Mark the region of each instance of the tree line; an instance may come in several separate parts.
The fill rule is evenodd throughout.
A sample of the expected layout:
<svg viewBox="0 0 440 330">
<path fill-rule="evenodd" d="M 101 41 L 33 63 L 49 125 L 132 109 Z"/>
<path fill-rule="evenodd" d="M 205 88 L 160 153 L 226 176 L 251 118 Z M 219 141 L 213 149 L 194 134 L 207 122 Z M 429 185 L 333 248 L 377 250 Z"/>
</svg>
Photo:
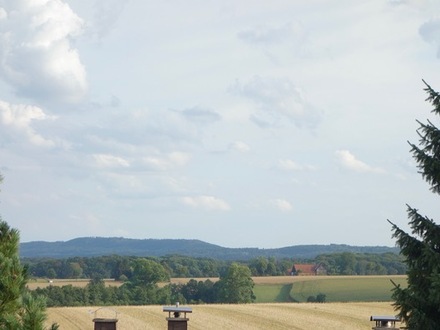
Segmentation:
<svg viewBox="0 0 440 330">
<path fill-rule="evenodd" d="M 29 276 L 37 278 L 60 279 L 78 279 L 109 278 L 124 281 L 131 277 L 133 272 L 133 265 L 140 259 L 152 260 L 162 265 L 166 271 L 169 277 L 178 278 L 219 277 L 225 273 L 232 262 L 228 261 L 204 258 L 197 258 L 175 255 L 171 256 L 143 258 L 112 255 L 113 256 L 89 257 L 78 257 L 63 259 L 27 259 L 21 260 L 28 269 Z M 248 267 L 252 276 L 277 276 L 288 275 L 293 263 L 307 263 L 322 264 L 330 275 L 387 275 L 405 274 L 406 266 L 399 255 L 393 253 L 373 254 L 342 252 L 342 253 L 324 254 L 310 260 L 280 259 L 260 257 L 247 261 L 236 261 Z"/>
<path fill-rule="evenodd" d="M 173 304 L 178 301 L 182 303 L 252 303 L 255 299 L 253 292 L 254 283 L 248 266 L 237 263 L 230 264 L 223 275 L 215 283 L 209 280 L 203 281 L 190 280 L 187 284 L 177 284 L 157 285 L 161 282 L 169 282 L 169 276 L 164 266 L 155 261 L 139 257 L 134 263 L 132 272 L 125 282 L 120 286 L 106 286 L 104 280 L 100 278 L 94 278 L 84 287 L 75 287 L 71 285 L 59 286 L 51 285 L 45 288 L 38 288 L 31 292 L 36 297 L 45 296 L 47 307 L 72 306 L 140 305 L 155 304 Z"/>
<path fill-rule="evenodd" d="M 365 253 L 356 253 L 342 252 L 344 253 L 324 254 L 319 256 L 313 261 L 317 264 L 322 264 L 325 268 L 328 275 L 401 275 L 406 274 L 407 266 L 403 261 L 402 256 L 394 253 L 373 254 Z"/>
</svg>

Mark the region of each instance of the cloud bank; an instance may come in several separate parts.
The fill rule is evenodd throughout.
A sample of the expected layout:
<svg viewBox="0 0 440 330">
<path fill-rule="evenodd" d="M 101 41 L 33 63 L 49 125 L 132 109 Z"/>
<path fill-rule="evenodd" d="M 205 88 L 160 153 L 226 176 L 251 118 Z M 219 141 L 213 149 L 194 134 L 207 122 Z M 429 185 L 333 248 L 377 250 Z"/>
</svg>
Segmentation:
<svg viewBox="0 0 440 330">
<path fill-rule="evenodd" d="M 27 141 L 33 145 L 43 147 L 51 147 L 55 146 L 55 142 L 40 135 L 31 125 L 36 121 L 52 120 L 55 118 L 45 114 L 41 108 L 34 106 L 19 104 L 11 104 L 0 100 L 0 123 L 3 128 L 0 133 L 6 140 L 16 141 L 20 141 L 20 136 L 24 136 L 27 140 Z"/>
<path fill-rule="evenodd" d="M 3 80 L 12 86 L 17 95 L 39 101 L 53 101 L 78 102 L 83 98 L 87 90 L 86 71 L 80 60 L 78 51 L 72 47 L 70 39 L 79 35 L 82 30 L 83 22 L 71 9 L 69 5 L 59 0 L 44 0 L 40 1 L 28 0 L 15 0 L 0 2 L 0 75 Z"/>
</svg>

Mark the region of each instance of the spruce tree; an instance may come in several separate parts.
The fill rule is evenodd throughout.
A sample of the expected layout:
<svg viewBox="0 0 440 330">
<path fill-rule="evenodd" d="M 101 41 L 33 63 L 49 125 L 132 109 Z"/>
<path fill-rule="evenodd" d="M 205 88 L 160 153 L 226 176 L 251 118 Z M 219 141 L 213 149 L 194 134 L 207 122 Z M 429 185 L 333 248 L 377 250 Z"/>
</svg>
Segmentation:
<svg viewBox="0 0 440 330">
<path fill-rule="evenodd" d="M 392 297 L 394 301 L 394 306 L 399 315 L 409 329 L 422 329 L 426 330 L 439 329 L 440 325 L 440 227 L 431 219 L 420 214 L 418 210 L 407 205 L 407 209 L 411 233 L 407 233 L 392 223 L 393 236 L 408 267 L 407 276 L 408 287 L 394 286 Z M 419 146 L 409 142 L 411 147 L 410 151 L 416 161 L 419 172 L 431 187 L 430 189 L 433 193 L 440 194 L 440 130 L 428 119 L 426 123 L 417 121 L 420 126 L 417 131 L 420 138 Z M 424 80 L 426 86 L 425 90 L 428 94 L 427 101 L 433 105 L 432 113 L 440 116 L 440 94 L 433 90 Z"/>
<path fill-rule="evenodd" d="M 46 305 L 44 297 L 33 297 L 26 287 L 27 281 L 27 268 L 20 264 L 19 253 L 19 234 L 18 230 L 12 228 L 4 221 L 0 218 L 0 329 L 15 330 L 43 330 L 46 317 Z M 58 324 L 53 324 L 50 329 L 58 329 Z M 0 174 L 0 184 L 2 181 L 2 177 Z"/>
<path fill-rule="evenodd" d="M 25 290 L 26 278 L 26 272 L 24 268 L 20 263 L 18 252 L 18 246 L 19 238 L 18 233 L 16 230 L 9 228 L 8 224 L 0 219 L 0 328 L 9 328 L 15 326 L 15 321 L 18 316 L 18 312 L 21 307 L 21 296 Z"/>
</svg>

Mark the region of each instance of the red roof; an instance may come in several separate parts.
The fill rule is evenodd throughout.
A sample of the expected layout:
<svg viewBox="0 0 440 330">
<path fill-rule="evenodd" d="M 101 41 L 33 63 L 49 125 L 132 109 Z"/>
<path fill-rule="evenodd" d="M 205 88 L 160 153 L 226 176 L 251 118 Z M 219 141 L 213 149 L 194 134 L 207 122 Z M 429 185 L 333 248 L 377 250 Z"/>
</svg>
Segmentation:
<svg viewBox="0 0 440 330">
<path fill-rule="evenodd" d="M 312 264 L 294 264 L 294 272 L 296 269 L 296 273 L 301 274 L 315 274 L 316 272 L 316 265 Z"/>
</svg>

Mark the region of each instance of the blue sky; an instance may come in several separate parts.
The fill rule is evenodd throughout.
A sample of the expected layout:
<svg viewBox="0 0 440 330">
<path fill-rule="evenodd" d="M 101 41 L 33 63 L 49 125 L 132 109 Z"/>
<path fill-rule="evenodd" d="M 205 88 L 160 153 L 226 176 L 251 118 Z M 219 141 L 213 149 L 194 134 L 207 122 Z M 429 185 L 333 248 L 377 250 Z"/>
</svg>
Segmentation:
<svg viewBox="0 0 440 330">
<path fill-rule="evenodd" d="M 425 102 L 422 79 L 440 91 L 440 1 L 326 1 L 322 0 L 272 1 L 9 0 L 0 0 L 0 171 L 4 177 L 0 199 L 1 217 L 20 231 L 22 241 L 59 241 L 85 236 L 198 239 L 223 246 L 268 248 L 304 244 L 395 245 L 387 219 L 407 229 L 406 203 L 435 219 L 440 210 L 440 205 L 418 173 L 406 140 L 417 142 L 417 120 L 431 118 L 430 105 Z"/>
</svg>

